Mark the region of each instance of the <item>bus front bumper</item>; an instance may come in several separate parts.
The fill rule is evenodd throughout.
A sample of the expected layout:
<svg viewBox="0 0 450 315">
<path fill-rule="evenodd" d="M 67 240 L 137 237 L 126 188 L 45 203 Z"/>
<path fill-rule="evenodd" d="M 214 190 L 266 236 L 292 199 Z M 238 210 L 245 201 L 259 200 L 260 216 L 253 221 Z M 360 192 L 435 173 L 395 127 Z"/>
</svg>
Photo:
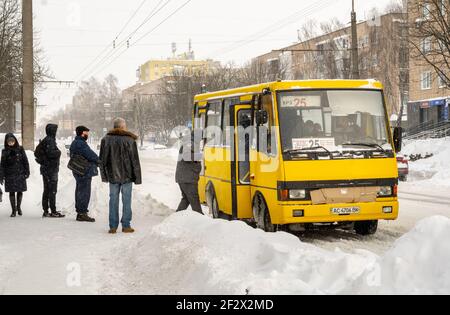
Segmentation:
<svg viewBox="0 0 450 315">
<path fill-rule="evenodd" d="M 358 221 L 389 220 L 395 220 L 398 218 L 399 208 L 399 203 L 395 200 L 390 200 L 388 201 L 379 201 L 370 203 L 338 204 L 312 205 L 290 204 L 282 204 L 280 216 L 272 215 L 272 223 L 284 225 L 286 224 L 317 223 L 353 222 Z M 358 213 L 350 214 L 336 214 L 335 212 L 343 211 L 344 212 L 350 208 Z"/>
</svg>

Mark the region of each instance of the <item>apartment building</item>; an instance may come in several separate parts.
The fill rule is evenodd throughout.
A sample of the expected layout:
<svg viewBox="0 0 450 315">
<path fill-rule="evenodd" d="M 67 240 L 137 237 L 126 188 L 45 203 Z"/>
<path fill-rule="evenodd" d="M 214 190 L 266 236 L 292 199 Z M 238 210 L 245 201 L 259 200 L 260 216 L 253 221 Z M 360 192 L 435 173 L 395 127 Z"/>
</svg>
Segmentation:
<svg viewBox="0 0 450 315">
<path fill-rule="evenodd" d="M 406 13 L 389 13 L 357 24 L 358 36 L 359 58 L 360 77 L 380 80 L 384 84 L 389 113 L 398 115 L 402 103 L 406 105 L 408 90 L 408 69 L 409 63 L 408 58 L 407 17 Z M 272 79 L 302 80 L 319 79 L 350 79 L 352 70 L 351 53 L 352 42 L 350 26 L 328 33 L 266 54 L 253 59 L 260 64 L 265 64 L 272 74 Z"/>
<path fill-rule="evenodd" d="M 425 54 L 434 52 L 439 44 L 437 40 L 431 37 L 420 37 L 421 29 L 425 23 L 433 23 L 436 16 L 432 10 L 442 10 L 443 15 L 450 19 L 450 13 L 448 10 L 450 6 L 449 0 L 433 0 L 433 2 L 421 0 L 408 0 L 408 12 L 410 32 L 416 36 L 411 37 L 410 58 L 410 99 L 408 105 L 408 125 L 412 128 L 426 124 L 430 125 L 449 120 L 450 90 L 444 81 L 430 64 L 425 61 L 425 59 L 418 50 L 417 47 Z M 435 3 L 440 3 L 437 9 Z"/>
</svg>

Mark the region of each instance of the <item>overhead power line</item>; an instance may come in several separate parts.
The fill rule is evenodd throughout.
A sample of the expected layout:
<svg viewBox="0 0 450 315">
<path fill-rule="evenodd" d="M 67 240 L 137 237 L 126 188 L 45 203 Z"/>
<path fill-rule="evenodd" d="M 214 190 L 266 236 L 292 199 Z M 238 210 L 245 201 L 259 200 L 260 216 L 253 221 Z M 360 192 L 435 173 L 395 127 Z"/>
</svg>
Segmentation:
<svg viewBox="0 0 450 315">
<path fill-rule="evenodd" d="M 209 57 L 215 58 L 222 55 L 230 52 L 250 44 L 262 38 L 267 35 L 276 31 L 293 23 L 297 22 L 303 18 L 307 18 L 314 13 L 323 9 L 329 6 L 334 3 L 340 2 L 335 0 L 320 0 L 282 19 L 281 19 L 260 31 L 257 32 L 241 40 L 236 41 L 234 45 L 231 45 L 215 51 Z"/>
<path fill-rule="evenodd" d="M 185 7 L 193 0 L 188 0 L 169 15 L 162 21 L 154 27 L 149 31 L 132 43 L 131 42 L 130 47 L 134 47 L 137 43 L 145 38 L 157 29 Z M 94 76 L 107 68 L 123 55 L 128 49 L 127 49 L 123 51 L 118 55 L 109 63 L 107 65 L 103 67 L 93 74 Z"/>
<path fill-rule="evenodd" d="M 97 69 L 107 62 L 112 57 L 123 47 L 129 48 L 130 44 L 130 39 L 144 26 L 155 16 L 167 6 L 172 0 L 160 0 L 143 21 L 140 25 L 136 28 L 121 41 L 117 44 L 99 61 L 92 66 L 89 67 L 90 70 L 88 72 L 84 71 L 80 79 L 89 76 L 93 73 L 95 73 Z"/>
<path fill-rule="evenodd" d="M 124 26 L 115 38 L 114 41 L 116 41 L 125 30 L 133 19 L 138 13 L 139 11 L 147 1 L 148 0 L 143 0 L 136 10 L 135 11 L 130 17 L 128 21 L 126 22 Z"/>
<path fill-rule="evenodd" d="M 90 68 L 93 64 L 94 65 L 97 60 L 105 53 L 106 53 L 111 46 L 110 42 L 109 44 L 105 46 L 101 52 L 78 74 L 77 74 L 76 78 L 77 78 Z M 118 38 L 123 32 L 137 13 L 142 7 L 144 3 L 148 0 L 143 0 L 141 4 L 140 4 L 138 8 L 132 15 L 121 30 L 116 36 L 114 40 L 114 41 L 118 39 Z"/>
</svg>

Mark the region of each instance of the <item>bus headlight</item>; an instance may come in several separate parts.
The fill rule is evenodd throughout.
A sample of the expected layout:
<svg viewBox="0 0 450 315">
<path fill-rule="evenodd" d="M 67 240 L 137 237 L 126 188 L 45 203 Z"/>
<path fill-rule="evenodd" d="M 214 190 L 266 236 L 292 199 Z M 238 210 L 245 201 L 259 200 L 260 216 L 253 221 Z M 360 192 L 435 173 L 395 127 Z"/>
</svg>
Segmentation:
<svg viewBox="0 0 450 315">
<path fill-rule="evenodd" d="M 289 193 L 289 198 L 292 199 L 297 200 L 306 199 L 306 190 L 290 190 Z"/>
<path fill-rule="evenodd" d="M 382 197 L 386 197 L 394 195 L 393 194 L 393 190 L 391 186 L 383 186 L 385 187 L 381 187 L 380 192 L 379 190 L 378 196 Z"/>
</svg>

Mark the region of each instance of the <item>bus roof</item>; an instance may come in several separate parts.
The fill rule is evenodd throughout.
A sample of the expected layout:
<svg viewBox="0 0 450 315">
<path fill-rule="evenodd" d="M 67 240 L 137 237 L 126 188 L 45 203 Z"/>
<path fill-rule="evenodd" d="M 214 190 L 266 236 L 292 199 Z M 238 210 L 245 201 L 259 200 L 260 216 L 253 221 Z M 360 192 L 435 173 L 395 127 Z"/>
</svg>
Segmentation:
<svg viewBox="0 0 450 315">
<path fill-rule="evenodd" d="M 381 82 L 374 80 L 304 80 L 302 81 L 281 81 L 265 83 L 255 85 L 232 89 L 196 95 L 194 100 L 197 102 L 202 102 L 214 99 L 236 97 L 253 94 L 261 93 L 262 90 L 269 87 L 272 91 L 283 90 L 320 89 L 371 89 L 382 90 L 383 88 Z"/>
</svg>

